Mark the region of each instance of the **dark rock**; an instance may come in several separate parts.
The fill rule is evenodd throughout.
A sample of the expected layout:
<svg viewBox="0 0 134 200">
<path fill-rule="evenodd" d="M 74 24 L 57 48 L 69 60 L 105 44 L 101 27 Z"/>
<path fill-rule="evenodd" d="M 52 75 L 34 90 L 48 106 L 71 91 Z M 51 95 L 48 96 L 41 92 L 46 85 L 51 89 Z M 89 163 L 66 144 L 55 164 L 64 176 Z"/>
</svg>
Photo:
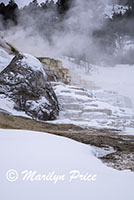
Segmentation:
<svg viewBox="0 0 134 200">
<path fill-rule="evenodd" d="M 20 53 L 15 56 L 11 62 L 0 74 L 0 94 L 3 94 L 7 96 L 13 100 L 15 104 L 14 108 L 19 111 L 23 111 L 28 115 L 35 119 L 44 120 L 51 120 L 55 119 L 58 114 L 59 110 L 59 108 L 57 98 L 52 88 L 50 83 L 47 81 L 47 77 L 41 63 L 36 58 L 32 56 L 27 54 L 22 54 Z"/>
</svg>

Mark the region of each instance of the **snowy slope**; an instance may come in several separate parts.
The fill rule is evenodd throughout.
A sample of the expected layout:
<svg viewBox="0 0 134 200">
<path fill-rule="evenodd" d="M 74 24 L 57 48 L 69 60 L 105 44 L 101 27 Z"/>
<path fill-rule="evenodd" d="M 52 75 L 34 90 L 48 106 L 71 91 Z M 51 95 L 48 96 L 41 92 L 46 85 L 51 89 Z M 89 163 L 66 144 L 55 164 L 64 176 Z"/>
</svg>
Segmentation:
<svg viewBox="0 0 134 200">
<path fill-rule="evenodd" d="M 109 200 L 117 199 L 126 200 L 126 199 L 133 200 L 133 196 L 134 174 L 128 171 L 118 171 L 107 167 L 98 160 L 94 155 L 94 151 L 89 145 L 85 145 L 68 139 L 43 133 L 26 131 L 12 130 L 0 130 L 0 157 L 2 160 L 0 168 L 0 185 L 2 189 L 0 193 L 0 198 L 3 200 L 9 200 L 13 199 L 28 200 L 30 199 L 35 200 L 39 199 L 40 200 L 47 199 L 51 200 L 55 199 L 64 200 L 72 199 L 83 200 L 81 199 L 87 200 L 92 199 L 99 200 L 103 199 L 104 200 L 110 199 Z M 21 173 L 25 170 L 37 171 L 37 174 L 41 174 L 41 175 L 50 173 L 54 171 L 58 175 L 65 175 L 63 181 L 58 181 L 55 185 L 52 177 L 52 181 L 48 180 L 49 181 L 36 181 L 35 179 L 32 181 L 28 181 L 22 180 L 24 174 Z M 73 170 L 77 170 L 82 175 L 86 175 L 87 173 L 93 175 L 97 175 L 95 181 L 82 181 L 78 177 L 69 182 L 70 178 L 70 172 Z M 19 174 L 18 179 L 14 182 L 10 182 L 5 178 L 6 172 L 11 169 L 16 170 Z M 13 179 L 13 175 L 7 177 Z"/>
<path fill-rule="evenodd" d="M 9 64 L 13 57 L 13 56 L 8 54 L 3 48 L 0 48 L 0 72 Z"/>
</svg>

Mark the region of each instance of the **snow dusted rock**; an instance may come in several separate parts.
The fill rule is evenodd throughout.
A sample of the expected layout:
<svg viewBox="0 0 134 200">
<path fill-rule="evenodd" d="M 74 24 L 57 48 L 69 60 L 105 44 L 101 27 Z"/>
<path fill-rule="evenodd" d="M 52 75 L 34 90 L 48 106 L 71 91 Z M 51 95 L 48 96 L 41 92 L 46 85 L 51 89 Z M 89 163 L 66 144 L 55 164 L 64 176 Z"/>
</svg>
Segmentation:
<svg viewBox="0 0 134 200">
<path fill-rule="evenodd" d="M 58 114 L 59 110 L 58 103 L 56 96 L 50 84 L 47 80 L 47 77 L 45 72 L 43 69 L 42 65 L 39 61 L 39 60 L 32 56 L 31 55 L 19 53 L 15 56 L 11 62 L 0 74 L 0 92 L 1 96 L 4 95 L 14 101 L 14 108 L 19 111 L 23 111 L 28 115 L 35 119 L 44 120 L 51 120 L 55 119 Z"/>
</svg>

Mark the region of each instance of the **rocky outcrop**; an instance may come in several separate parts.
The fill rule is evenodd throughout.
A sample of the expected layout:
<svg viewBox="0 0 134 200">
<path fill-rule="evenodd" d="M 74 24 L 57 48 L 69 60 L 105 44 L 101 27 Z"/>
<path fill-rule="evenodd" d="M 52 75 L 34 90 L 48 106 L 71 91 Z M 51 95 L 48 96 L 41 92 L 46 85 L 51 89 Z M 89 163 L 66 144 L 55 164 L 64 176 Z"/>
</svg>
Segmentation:
<svg viewBox="0 0 134 200">
<path fill-rule="evenodd" d="M 47 74 L 49 80 L 55 82 L 62 82 L 66 84 L 70 84 L 71 82 L 71 77 L 69 73 L 69 70 L 66 68 L 64 68 L 61 61 L 45 57 L 41 57 L 43 58 L 38 58 L 43 65 L 44 68 Z"/>
<path fill-rule="evenodd" d="M 39 60 L 32 56 L 31 55 L 19 53 L 15 56 L 11 62 L 0 74 L 0 94 L 5 96 L 13 100 L 14 104 L 14 107 L 16 110 L 23 111 L 28 115 L 35 119 L 44 120 L 51 120 L 55 119 L 58 114 L 59 110 L 58 102 L 55 94 L 50 84 L 47 79 L 47 76 Z"/>
</svg>

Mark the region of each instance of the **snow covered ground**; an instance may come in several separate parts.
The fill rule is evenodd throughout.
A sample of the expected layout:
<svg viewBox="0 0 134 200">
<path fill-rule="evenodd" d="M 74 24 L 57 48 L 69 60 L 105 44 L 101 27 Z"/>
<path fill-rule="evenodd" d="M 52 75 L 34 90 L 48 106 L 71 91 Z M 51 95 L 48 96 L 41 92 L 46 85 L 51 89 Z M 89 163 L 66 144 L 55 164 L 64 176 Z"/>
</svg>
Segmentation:
<svg viewBox="0 0 134 200">
<path fill-rule="evenodd" d="M 91 199 L 100 200 L 111 200 L 116 199 L 127 200 L 125 199 L 133 200 L 134 173 L 127 171 L 118 171 L 114 169 L 106 167 L 102 162 L 95 157 L 94 152 L 91 146 L 82 144 L 69 139 L 52 135 L 45 133 L 15 130 L 0 130 L 0 157 L 1 161 L 0 170 L 0 184 L 1 188 L 0 197 L 3 200 L 8 200 L 15 199 L 26 200 L 33 199 L 31 200 L 56 199 L 62 200 L 75 199 L 80 200 L 82 199 L 87 200 Z M 57 178 L 57 182 L 55 185 L 56 176 L 48 177 L 47 182 L 44 176 L 44 180 L 39 181 L 39 176 L 46 175 L 55 171 L 55 175 L 62 176 L 62 181 Z M 30 178 L 26 182 L 24 171 L 27 170 L 37 171 L 33 177 L 33 182 Z M 18 174 L 16 174 L 10 171 L 10 174 L 6 172 L 12 169 L 16 170 Z M 93 179 L 87 182 L 87 177 L 91 174 Z M 72 171 L 77 170 L 75 177 Z M 11 182 L 7 179 L 14 181 L 16 177 L 16 181 Z"/>
</svg>

